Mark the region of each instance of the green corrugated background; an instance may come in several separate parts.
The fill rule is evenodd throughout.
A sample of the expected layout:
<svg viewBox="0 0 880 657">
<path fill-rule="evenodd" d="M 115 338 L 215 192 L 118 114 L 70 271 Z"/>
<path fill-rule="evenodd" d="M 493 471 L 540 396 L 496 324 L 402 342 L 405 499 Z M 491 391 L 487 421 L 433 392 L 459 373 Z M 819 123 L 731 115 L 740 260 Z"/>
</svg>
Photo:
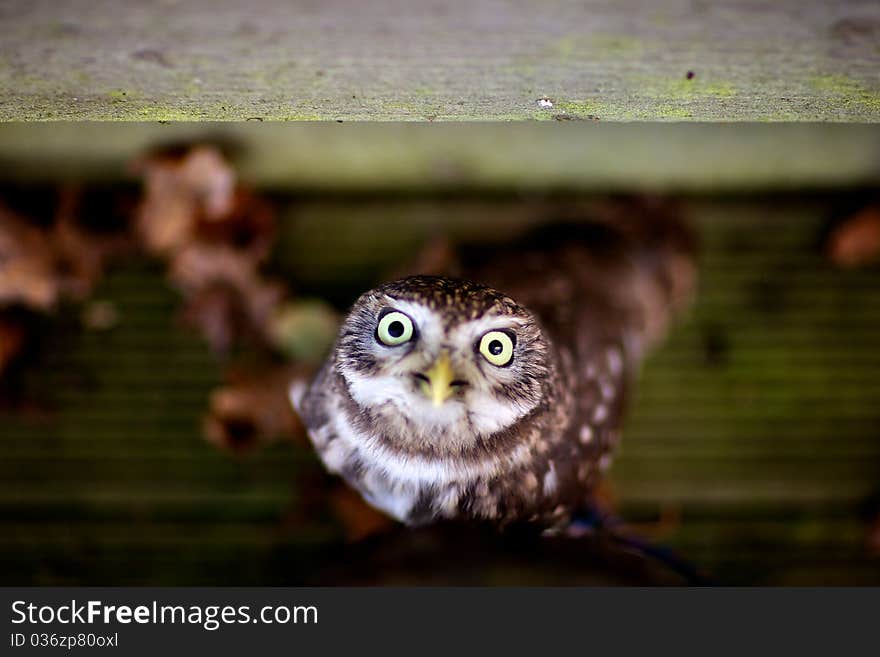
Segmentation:
<svg viewBox="0 0 880 657">
<path fill-rule="evenodd" d="M 880 487 L 880 270 L 838 270 L 823 257 L 818 245 L 828 218 L 851 198 L 840 196 L 692 197 L 683 203 L 703 242 L 698 302 L 676 327 L 667 343 L 647 359 L 612 478 L 622 515 L 725 582 L 752 584 L 880 584 L 880 558 L 867 553 L 865 504 Z M 199 337 L 180 328 L 174 316 L 179 302 L 156 263 L 134 261 L 112 269 L 94 296 L 115 303 L 121 316 L 117 327 L 103 332 L 75 328 L 74 309 L 64 311 L 46 348 L 44 366 L 28 375 L 29 392 L 44 401 L 39 410 L 0 418 L 0 584 L 281 584 L 300 581 L 325 551 L 339 545 L 342 533 L 331 519 L 300 522 L 295 481 L 316 463 L 308 449 L 280 443 L 251 456 L 235 457 L 217 451 L 200 437 L 199 423 L 211 388 L 220 382 L 221 368 Z M 313 197 L 307 200 L 280 198 L 282 228 L 275 268 L 302 294 L 322 295 L 341 303 L 410 255 L 427 236 L 443 233 L 484 240 L 503 239 L 513 227 L 542 216 L 545 201 L 514 199 L 389 198 L 341 199 Z M 678 522 L 655 525 L 662 508 L 680 514 Z"/>
</svg>

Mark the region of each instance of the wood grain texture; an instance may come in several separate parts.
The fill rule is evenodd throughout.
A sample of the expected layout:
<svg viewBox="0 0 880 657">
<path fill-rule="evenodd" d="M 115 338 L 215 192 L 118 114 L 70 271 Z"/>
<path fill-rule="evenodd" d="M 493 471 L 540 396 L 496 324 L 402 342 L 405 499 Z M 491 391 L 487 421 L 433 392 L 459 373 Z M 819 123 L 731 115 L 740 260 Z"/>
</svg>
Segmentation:
<svg viewBox="0 0 880 657">
<path fill-rule="evenodd" d="M 0 120 L 209 120 L 386 121 L 599 119 L 605 121 L 820 121 L 871 122 L 880 119 L 880 6 L 869 0 L 756 2 L 749 0 L 715 3 L 698 0 L 555 1 L 495 0 L 468 3 L 321 1 L 256 0 L 252 2 L 152 0 L 148 2 L 11 0 L 0 6 Z"/>
</svg>

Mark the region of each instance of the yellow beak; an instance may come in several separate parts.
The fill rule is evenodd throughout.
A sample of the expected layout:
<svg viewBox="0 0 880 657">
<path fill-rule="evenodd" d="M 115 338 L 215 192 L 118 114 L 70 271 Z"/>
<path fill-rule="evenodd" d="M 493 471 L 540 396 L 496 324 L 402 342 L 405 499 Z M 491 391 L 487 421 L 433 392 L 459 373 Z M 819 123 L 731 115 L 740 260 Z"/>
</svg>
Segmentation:
<svg viewBox="0 0 880 657">
<path fill-rule="evenodd" d="M 454 393 L 454 387 L 450 385 L 454 379 L 448 352 L 443 351 L 431 367 L 424 373 L 428 380 L 421 383 L 421 388 L 425 395 L 431 399 L 435 407 L 439 407 Z"/>
</svg>

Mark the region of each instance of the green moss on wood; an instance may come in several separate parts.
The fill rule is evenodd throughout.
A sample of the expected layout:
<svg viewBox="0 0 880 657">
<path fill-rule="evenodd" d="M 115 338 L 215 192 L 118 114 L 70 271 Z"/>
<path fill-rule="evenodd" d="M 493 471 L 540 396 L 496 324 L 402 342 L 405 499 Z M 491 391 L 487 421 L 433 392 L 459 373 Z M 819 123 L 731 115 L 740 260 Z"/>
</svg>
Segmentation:
<svg viewBox="0 0 880 657">
<path fill-rule="evenodd" d="M 736 95 L 736 90 L 734 85 L 726 81 L 720 81 L 706 80 L 694 78 L 689 80 L 685 78 L 666 81 L 646 87 L 646 93 L 650 96 L 663 99 L 690 99 L 706 97 L 726 98 Z"/>
<path fill-rule="evenodd" d="M 356 121 L 545 120 L 549 115 L 535 110 L 534 99 L 543 94 L 566 103 L 600 102 L 602 110 L 556 109 L 577 118 L 598 114 L 603 121 L 880 121 L 878 47 L 867 39 L 847 39 L 831 28 L 825 2 L 808 0 L 763 13 L 759 22 L 742 7 L 699 14 L 686 4 L 658 7 L 636 22 L 619 6 L 570 3 L 549 13 L 527 3 L 504 13 L 486 13 L 477 2 L 450 13 L 416 6 L 378 8 L 368 16 L 339 10 L 333 3 L 318 4 L 311 12 L 298 11 L 295 5 L 270 0 L 256 19 L 245 6 L 211 12 L 202 0 L 123 13 L 117 3 L 101 0 L 84 5 L 31 6 L 23 0 L 11 0 L 22 7 L 0 23 L 0 40 L 6 47 L 0 61 L 0 120 L 224 120 Z M 813 34 L 809 43 L 792 35 Z M 731 20 L 742 27 L 731 31 Z M 327 33 L 328 23 L 339 28 Z"/>
<path fill-rule="evenodd" d="M 869 89 L 851 77 L 837 74 L 813 77 L 810 81 L 811 87 L 834 98 L 837 102 L 846 106 L 857 106 L 880 114 L 880 89 Z"/>
</svg>

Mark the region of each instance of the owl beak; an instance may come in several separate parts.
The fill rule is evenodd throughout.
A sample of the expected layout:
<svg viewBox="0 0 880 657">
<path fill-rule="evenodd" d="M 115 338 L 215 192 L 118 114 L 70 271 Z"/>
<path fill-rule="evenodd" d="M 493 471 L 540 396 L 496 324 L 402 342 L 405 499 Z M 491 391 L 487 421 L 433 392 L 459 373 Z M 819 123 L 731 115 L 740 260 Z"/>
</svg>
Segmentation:
<svg viewBox="0 0 880 657">
<path fill-rule="evenodd" d="M 454 392 L 456 388 L 452 385 L 454 378 L 451 363 L 448 352 L 443 351 L 431 367 L 424 374 L 421 384 L 421 388 L 425 395 L 431 399 L 435 407 L 440 407 Z"/>
</svg>

